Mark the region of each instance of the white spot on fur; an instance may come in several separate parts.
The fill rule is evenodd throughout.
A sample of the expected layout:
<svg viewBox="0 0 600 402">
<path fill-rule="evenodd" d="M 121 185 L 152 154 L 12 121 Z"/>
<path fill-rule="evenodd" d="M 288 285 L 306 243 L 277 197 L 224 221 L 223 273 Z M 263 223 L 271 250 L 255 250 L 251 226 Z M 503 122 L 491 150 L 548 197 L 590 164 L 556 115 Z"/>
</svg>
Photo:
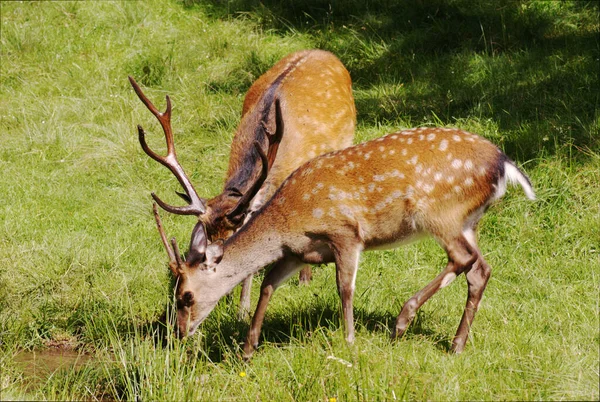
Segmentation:
<svg viewBox="0 0 600 402">
<path fill-rule="evenodd" d="M 406 162 L 410 164 L 416 165 L 416 164 L 418 160 L 418 156 L 416 155 L 414 155 L 411 159 Z"/>
<path fill-rule="evenodd" d="M 462 167 L 463 163 L 460 159 L 454 159 L 452 163 L 452 167 L 455 169 L 458 169 Z"/>
<path fill-rule="evenodd" d="M 347 217 L 352 219 L 353 218 L 353 214 L 352 211 L 348 205 L 343 204 L 339 206 L 338 205 L 338 210 L 339 210 L 341 214 Z"/>
<path fill-rule="evenodd" d="M 470 178 L 468 178 L 464 181 L 464 185 L 467 187 L 469 187 L 473 185 L 474 183 L 473 179 L 469 177 Z"/>
<path fill-rule="evenodd" d="M 437 182 L 441 181 L 442 177 L 443 177 L 442 173 L 438 172 L 436 172 L 434 176 L 434 180 Z"/>
<path fill-rule="evenodd" d="M 455 142 L 460 142 L 462 140 L 460 136 L 455 134 L 456 135 L 452 135 L 454 136 L 452 137 Z"/>
<path fill-rule="evenodd" d="M 324 213 L 322 209 L 318 208 L 317 208 L 313 210 L 313 217 L 317 218 L 318 219 L 322 218 L 322 217 Z"/>
<path fill-rule="evenodd" d="M 405 156 L 407 155 L 407 149 L 402 149 L 401 152 L 402 155 Z"/>
<path fill-rule="evenodd" d="M 427 135 L 427 140 L 429 141 L 433 141 L 436 137 L 437 136 L 433 133 L 431 133 Z"/>
<path fill-rule="evenodd" d="M 424 183 L 422 187 L 422 189 L 426 192 L 424 193 L 430 194 L 433 190 L 436 187 L 432 184 Z"/>
<path fill-rule="evenodd" d="M 448 141 L 445 139 L 444 139 L 440 142 L 439 149 L 441 151 L 446 151 L 448 147 Z"/>
<path fill-rule="evenodd" d="M 407 144 L 412 144 L 413 140 L 414 139 L 410 138 L 407 140 Z"/>
<path fill-rule="evenodd" d="M 379 182 L 383 181 L 385 180 L 385 176 L 383 175 L 374 175 L 373 178 L 374 181 Z"/>
<path fill-rule="evenodd" d="M 475 167 L 474 166 L 473 162 L 469 159 L 467 159 L 464 164 L 464 168 L 467 170 L 471 170 Z"/>
</svg>

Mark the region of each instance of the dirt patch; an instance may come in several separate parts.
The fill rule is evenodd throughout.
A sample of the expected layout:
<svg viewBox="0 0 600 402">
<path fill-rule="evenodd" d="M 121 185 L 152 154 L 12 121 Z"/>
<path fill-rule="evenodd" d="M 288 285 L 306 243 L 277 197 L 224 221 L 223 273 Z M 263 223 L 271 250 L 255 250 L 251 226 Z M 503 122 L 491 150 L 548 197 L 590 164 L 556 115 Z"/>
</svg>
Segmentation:
<svg viewBox="0 0 600 402">
<path fill-rule="evenodd" d="M 18 368 L 22 371 L 26 386 L 29 387 L 42 383 L 55 373 L 64 370 L 77 370 L 83 367 L 92 359 L 92 355 L 83 352 L 76 349 L 76 343 L 67 341 L 51 341 L 46 343 L 47 348 L 38 350 L 28 351 L 20 351 L 14 356 L 13 360 Z"/>
</svg>

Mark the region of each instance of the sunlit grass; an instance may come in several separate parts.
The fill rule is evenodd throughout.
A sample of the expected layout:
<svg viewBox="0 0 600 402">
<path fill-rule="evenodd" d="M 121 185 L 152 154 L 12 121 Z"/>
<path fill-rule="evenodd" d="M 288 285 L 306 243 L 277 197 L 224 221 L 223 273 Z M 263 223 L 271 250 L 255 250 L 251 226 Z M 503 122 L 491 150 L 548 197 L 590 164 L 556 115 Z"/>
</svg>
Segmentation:
<svg viewBox="0 0 600 402">
<path fill-rule="evenodd" d="M 278 1 L 254 2 L 5 2 L 1 3 L 0 151 L 0 399 L 78 400 L 100 398 L 156 400 L 387 400 L 598 399 L 598 374 L 600 253 L 600 164 L 597 72 L 592 33 L 598 30 L 597 6 L 576 2 L 495 3 L 462 1 L 408 7 L 401 4 L 348 2 L 345 9 L 298 1 L 287 11 Z M 460 279 L 427 302 L 401 341 L 389 342 L 390 330 L 403 302 L 435 276 L 444 265 L 445 254 L 432 239 L 392 251 L 367 253 L 362 256 L 355 301 L 357 343 L 348 347 L 343 338 L 333 265 L 316 268 L 313 283 L 303 288 L 294 278 L 277 291 L 267 313 L 261 346 L 252 361 L 245 364 L 240 357 L 247 324 L 236 322 L 236 294 L 220 303 L 194 338 L 179 342 L 159 320 L 172 300 L 165 254 L 152 219 L 149 192 L 154 191 L 169 202 L 177 202 L 178 184 L 168 171 L 149 159 L 138 146 L 135 127 L 142 123 L 152 149 L 165 150 L 161 129 L 130 88 L 126 75 L 133 75 L 158 107 L 165 108 L 164 95 L 171 95 L 178 156 L 201 195 L 212 196 L 220 190 L 245 91 L 260 74 L 288 52 L 317 46 L 334 51 L 348 67 L 354 80 L 359 122 L 357 143 L 405 127 L 453 125 L 480 134 L 502 147 L 531 176 L 539 201 L 529 202 L 516 187 L 481 220 L 480 247 L 494 270 L 466 350 L 460 357 L 447 352 L 466 300 L 466 284 Z M 19 349 L 41 348 L 65 340 L 93 358 L 80 370 L 65 370 L 31 385 L 13 359 Z M 163 215 L 168 234 L 186 240 L 195 218 Z M 297 19 L 289 13 L 304 10 Z"/>
</svg>

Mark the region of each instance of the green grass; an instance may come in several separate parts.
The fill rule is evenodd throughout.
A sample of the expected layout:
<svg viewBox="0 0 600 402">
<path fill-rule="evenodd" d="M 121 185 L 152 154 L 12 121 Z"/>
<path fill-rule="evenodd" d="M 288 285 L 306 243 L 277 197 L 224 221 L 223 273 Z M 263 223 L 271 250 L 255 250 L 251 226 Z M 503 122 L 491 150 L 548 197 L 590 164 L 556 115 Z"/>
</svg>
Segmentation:
<svg viewBox="0 0 600 402">
<path fill-rule="evenodd" d="M 598 6 L 592 2 L 537 2 L 442 0 L 412 4 L 391 1 L 305 2 L 253 1 L 185 2 L 1 2 L 0 180 L 0 399 L 74 400 L 100 398 L 156 400 L 381 400 L 404 399 L 453 400 L 599 399 L 600 172 L 598 54 Z M 267 313 L 262 346 L 249 364 L 239 358 L 247 325 L 235 321 L 236 305 L 224 299 L 203 325 L 201 334 L 180 343 L 158 321 L 172 299 L 166 260 L 152 217 L 149 192 L 155 191 L 168 202 L 176 202 L 177 180 L 140 150 L 135 128 L 140 122 L 149 133 L 150 147 L 164 150 L 161 129 L 130 88 L 126 75 L 133 75 L 160 109 L 168 93 L 174 102 L 173 121 L 179 158 L 202 196 L 216 195 L 222 186 L 232 136 L 239 119 L 244 94 L 254 80 L 286 53 L 315 46 L 333 51 L 345 62 L 353 78 L 358 114 L 357 142 L 413 125 L 451 125 L 474 131 L 497 143 L 529 173 L 540 200 L 531 203 L 515 188 L 482 219 L 480 244 L 493 273 L 464 354 L 455 356 L 447 352 L 465 302 L 466 284 L 460 279 L 427 302 L 402 340 L 389 342 L 390 329 L 404 301 L 441 271 L 446 256 L 432 240 L 394 250 L 363 254 L 355 299 L 357 338 L 353 347 L 344 343 L 333 265 L 317 268 L 311 286 L 299 287 L 293 279 L 276 293 Z M 62 372 L 30 384 L 15 360 L 17 351 L 71 342 L 94 357 L 82 370 Z M 169 234 L 187 239 L 194 218 L 163 216 Z"/>
</svg>

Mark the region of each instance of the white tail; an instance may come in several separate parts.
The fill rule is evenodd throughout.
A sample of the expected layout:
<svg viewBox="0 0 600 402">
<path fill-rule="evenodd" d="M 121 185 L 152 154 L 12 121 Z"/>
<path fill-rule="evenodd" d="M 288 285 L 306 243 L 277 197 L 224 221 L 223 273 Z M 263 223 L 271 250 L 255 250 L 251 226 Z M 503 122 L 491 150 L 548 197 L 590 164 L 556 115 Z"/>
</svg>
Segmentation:
<svg viewBox="0 0 600 402">
<path fill-rule="evenodd" d="M 170 121 L 171 107 L 167 96 L 167 111 L 161 114 L 145 96 L 134 80 L 130 77 L 131 84 L 142 101 L 158 119 L 164 129 L 168 150 L 167 157 L 158 156 L 147 146 L 143 129 L 138 127 L 141 146 L 148 155 L 170 169 L 185 189 L 185 194 L 179 194 L 190 204 L 183 207 L 169 206 L 154 194 L 153 198 L 164 209 L 175 214 L 192 214 L 198 216 L 198 222 L 192 233 L 189 259 L 196 259 L 203 254 L 208 242 L 227 239 L 240 227 L 251 213 L 259 208 L 270 198 L 286 177 L 303 163 L 315 156 L 352 145 L 356 120 L 356 115 L 349 74 L 339 59 L 329 52 L 318 50 L 308 50 L 290 54 L 279 61 L 253 84 L 246 95 L 243 106 L 242 117 L 232 143 L 228 169 L 223 191 L 218 195 L 208 200 L 200 198 L 177 160 Z M 249 289 L 251 281 L 245 281 L 240 304 L 240 315 L 244 316 L 249 308 Z M 170 266 L 174 268 L 173 252 L 165 240 L 165 246 L 171 260 Z M 310 269 L 306 268 L 305 276 L 310 276 Z M 173 269 L 173 274 L 177 276 L 177 270 Z"/>
<path fill-rule="evenodd" d="M 203 263 L 179 263 L 177 267 L 180 277 L 176 294 L 178 301 L 178 329 L 181 335 L 192 334 L 221 298 L 243 279 L 271 263 L 275 263 L 264 279 L 256 312 L 253 318 L 245 347 L 245 356 L 250 356 L 257 345 L 266 308 L 273 291 L 306 263 L 335 262 L 338 290 L 341 297 L 347 340 L 351 342 L 354 338 L 352 302 L 360 253 L 366 250 L 393 246 L 427 234 L 433 236 L 448 254 L 448 264 L 437 277 L 405 303 L 396 321 L 393 337 L 402 335 L 420 307 L 441 288 L 445 287 L 458 275 L 465 272 L 468 285 L 467 303 L 451 349 L 459 353 L 464 348 L 472 322 L 491 272 L 477 245 L 476 229 L 480 218 L 492 202 L 504 194 L 507 182 L 520 184 L 529 198 L 534 198 L 534 192 L 528 179 L 498 148 L 483 138 L 457 129 L 439 128 L 419 128 L 399 132 L 368 142 L 318 157 L 306 163 L 288 177 L 268 203 L 251 218 L 249 222 L 222 245 L 214 244 L 208 246 Z"/>
</svg>

